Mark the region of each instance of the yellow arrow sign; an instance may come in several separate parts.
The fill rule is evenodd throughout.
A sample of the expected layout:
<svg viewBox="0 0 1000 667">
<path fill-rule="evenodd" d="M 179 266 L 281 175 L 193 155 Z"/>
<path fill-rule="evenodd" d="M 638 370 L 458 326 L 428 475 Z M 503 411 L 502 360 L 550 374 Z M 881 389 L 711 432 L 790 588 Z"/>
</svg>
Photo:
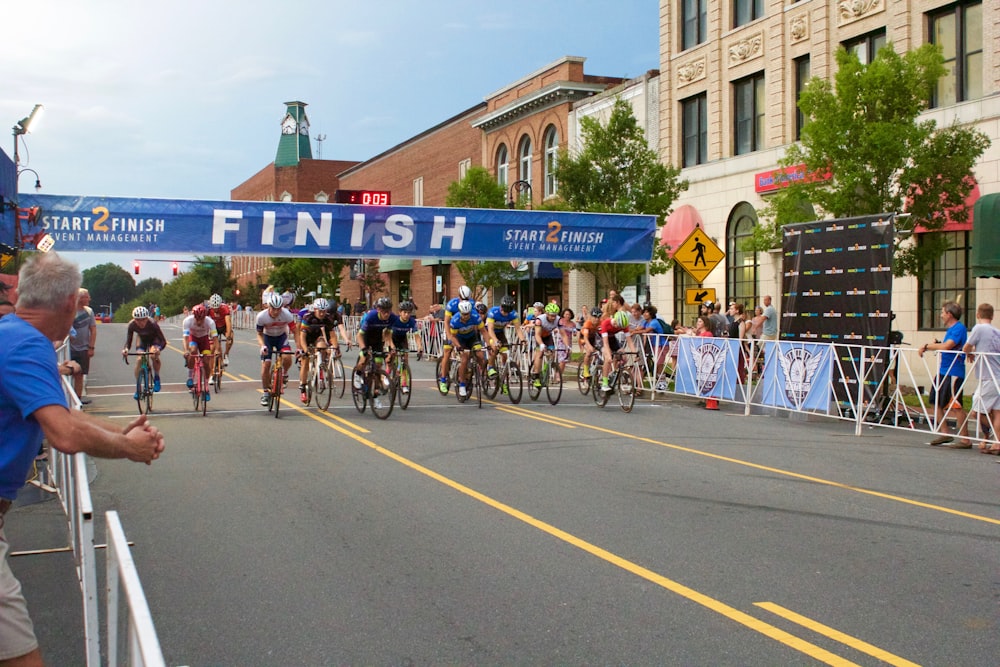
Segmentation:
<svg viewBox="0 0 1000 667">
<path fill-rule="evenodd" d="M 689 305 L 700 305 L 706 301 L 717 302 L 716 289 L 714 288 L 686 288 L 685 295 L 686 297 L 685 302 Z"/>
<path fill-rule="evenodd" d="M 725 254 L 701 228 L 696 228 L 678 248 L 673 257 L 678 264 L 700 284 L 704 281 L 705 277 L 725 258 Z"/>
</svg>

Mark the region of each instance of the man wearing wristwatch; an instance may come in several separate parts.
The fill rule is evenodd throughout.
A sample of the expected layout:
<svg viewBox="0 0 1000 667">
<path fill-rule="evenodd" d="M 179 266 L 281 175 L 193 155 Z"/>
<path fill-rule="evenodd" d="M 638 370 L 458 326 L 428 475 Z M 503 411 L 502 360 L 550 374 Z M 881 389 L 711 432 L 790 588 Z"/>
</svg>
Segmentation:
<svg viewBox="0 0 1000 667">
<path fill-rule="evenodd" d="M 89 290 L 80 287 L 76 314 L 73 323 L 70 338 L 70 358 L 79 365 L 80 371 L 73 375 L 74 389 L 82 404 L 89 404 L 91 399 L 83 397 L 83 392 L 85 376 L 89 373 L 90 359 L 94 355 L 96 340 L 96 323 L 92 309 L 89 307 L 90 299 Z"/>
<path fill-rule="evenodd" d="M 965 356 L 961 351 L 967 340 L 967 330 L 959 320 L 962 313 L 961 305 L 953 301 L 948 301 L 942 304 L 940 315 L 941 321 L 947 330 L 943 341 L 924 344 L 917 353 L 922 358 L 927 351 L 940 351 L 939 369 L 937 377 L 932 381 L 931 400 L 935 406 L 935 423 L 939 425 L 941 435 L 930 442 L 932 446 L 944 445 L 949 448 L 958 449 L 968 449 L 972 446 L 968 438 L 968 428 L 963 401 L 963 387 L 965 380 Z M 960 442 L 952 443 L 954 438 L 948 434 L 946 420 L 948 416 L 953 416 L 959 426 Z"/>
</svg>

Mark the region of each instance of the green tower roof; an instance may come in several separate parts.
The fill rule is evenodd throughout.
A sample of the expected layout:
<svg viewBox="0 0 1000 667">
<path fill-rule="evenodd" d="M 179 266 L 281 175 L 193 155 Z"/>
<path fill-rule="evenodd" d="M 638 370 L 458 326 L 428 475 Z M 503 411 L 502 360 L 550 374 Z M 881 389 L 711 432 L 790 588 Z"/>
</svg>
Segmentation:
<svg viewBox="0 0 1000 667">
<path fill-rule="evenodd" d="M 286 113 L 281 122 L 281 134 L 274 164 L 276 167 L 295 166 L 303 159 L 312 159 L 311 144 L 308 131 L 309 124 L 305 111 L 306 103 L 299 101 L 286 102 Z"/>
</svg>

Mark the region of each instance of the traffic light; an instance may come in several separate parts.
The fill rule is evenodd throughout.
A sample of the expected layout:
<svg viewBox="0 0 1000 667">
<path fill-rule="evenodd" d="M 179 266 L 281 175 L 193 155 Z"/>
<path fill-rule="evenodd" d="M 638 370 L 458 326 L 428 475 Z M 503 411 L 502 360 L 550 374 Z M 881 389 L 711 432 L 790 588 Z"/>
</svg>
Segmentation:
<svg viewBox="0 0 1000 667">
<path fill-rule="evenodd" d="M 240 295 L 240 291 L 237 287 L 237 289 L 235 289 L 235 296 L 239 297 Z"/>
<path fill-rule="evenodd" d="M 178 274 L 178 264 L 179 263 L 175 262 L 172 265 L 172 274 L 175 276 L 179 275 Z"/>
<path fill-rule="evenodd" d="M 140 263 L 136 260 L 133 265 L 135 275 L 139 275 L 140 271 Z"/>
</svg>

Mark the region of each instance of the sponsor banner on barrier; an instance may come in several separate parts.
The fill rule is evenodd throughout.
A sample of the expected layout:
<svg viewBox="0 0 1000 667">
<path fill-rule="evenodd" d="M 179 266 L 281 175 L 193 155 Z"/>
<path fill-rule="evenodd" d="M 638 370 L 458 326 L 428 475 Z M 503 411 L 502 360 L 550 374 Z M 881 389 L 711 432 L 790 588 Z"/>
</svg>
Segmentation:
<svg viewBox="0 0 1000 667">
<path fill-rule="evenodd" d="M 538 261 L 643 263 L 650 261 L 656 228 L 656 216 L 491 209 L 472 209 L 275 202 L 213 201 L 20 194 L 20 206 L 40 206 L 41 214 L 37 229 L 21 229 L 22 239 L 43 232 L 54 238 L 56 251 L 131 252 L 154 252 L 233 255 L 325 257 L 376 257 L 501 260 L 517 259 Z M 0 236 L 13 240 L 13 230 L 3 227 Z"/>
<path fill-rule="evenodd" d="M 675 392 L 697 396 L 733 400 L 736 392 L 737 372 L 736 364 L 740 354 L 740 341 L 721 338 L 682 336 L 678 339 L 679 345 L 675 378 Z"/>
<path fill-rule="evenodd" d="M 782 342 L 766 346 L 763 379 L 763 404 L 796 410 L 828 411 L 830 406 L 833 371 L 833 346 L 826 344 L 816 344 Z"/>
</svg>

